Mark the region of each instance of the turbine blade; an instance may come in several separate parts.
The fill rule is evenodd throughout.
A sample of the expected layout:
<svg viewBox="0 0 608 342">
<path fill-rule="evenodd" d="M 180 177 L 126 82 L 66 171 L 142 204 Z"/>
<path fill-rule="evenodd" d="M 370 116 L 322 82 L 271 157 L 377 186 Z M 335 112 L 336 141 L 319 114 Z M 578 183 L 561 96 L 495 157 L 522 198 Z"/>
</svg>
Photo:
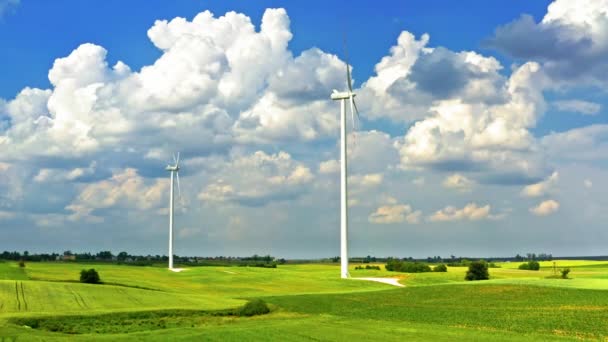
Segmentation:
<svg viewBox="0 0 608 342">
<path fill-rule="evenodd" d="M 352 140 L 353 148 L 354 150 L 357 146 L 356 137 L 356 132 L 355 113 L 354 109 L 355 107 L 354 102 L 354 98 L 351 93 L 350 97 L 349 98 L 350 102 L 351 118 L 353 128 L 352 135 L 353 139 Z"/>
<path fill-rule="evenodd" d="M 176 165 L 179 165 L 180 156 L 180 152 L 178 152 L 177 155 Z"/>
<path fill-rule="evenodd" d="M 355 126 L 355 113 L 354 109 L 355 107 L 354 102 L 354 98 L 351 93 L 351 96 L 349 97 L 350 103 L 351 119 L 353 127 L 353 131 L 356 127 Z"/>
<path fill-rule="evenodd" d="M 174 164 L 176 164 L 176 160 L 175 153 L 173 153 L 172 156 Z"/>
<path fill-rule="evenodd" d="M 361 120 L 358 108 L 356 104 L 356 102 L 353 97 L 353 102 L 352 102 L 354 107 L 356 116 L 358 121 L 359 121 L 360 124 Z"/>
<path fill-rule="evenodd" d="M 352 86 L 352 79 L 350 70 L 350 66 L 349 62 L 347 45 L 346 36 L 346 32 L 344 35 L 344 47 L 345 57 L 347 76 L 347 80 L 349 91 L 351 92 L 353 91 Z"/>
<path fill-rule="evenodd" d="M 347 63 L 347 73 L 348 87 L 350 92 L 352 93 L 353 90 L 352 85 L 352 80 L 350 71 L 350 67 Z"/>
</svg>

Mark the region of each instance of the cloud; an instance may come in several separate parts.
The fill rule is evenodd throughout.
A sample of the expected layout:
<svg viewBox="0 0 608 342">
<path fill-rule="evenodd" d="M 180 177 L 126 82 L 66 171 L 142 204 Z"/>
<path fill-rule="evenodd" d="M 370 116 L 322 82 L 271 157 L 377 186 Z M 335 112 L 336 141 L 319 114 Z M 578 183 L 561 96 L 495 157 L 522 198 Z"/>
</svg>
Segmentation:
<svg viewBox="0 0 608 342">
<path fill-rule="evenodd" d="M 401 158 L 400 167 L 406 169 L 430 169 L 442 171 L 477 171 L 475 180 L 484 183 L 513 184 L 526 184 L 545 176 L 548 170 L 537 142 L 530 131 L 546 108 L 542 93 L 545 81 L 538 64 L 528 63 L 516 69 L 504 85 L 506 102 L 502 103 L 487 103 L 458 98 L 435 101 L 430 110 L 431 115 L 411 126 L 403 138 L 396 141 L 395 146 L 398 150 Z"/>
<path fill-rule="evenodd" d="M 601 109 L 601 105 L 597 103 L 587 101 L 577 100 L 559 100 L 553 102 L 554 107 L 558 110 L 564 112 L 573 112 L 580 113 L 584 115 L 597 115 Z"/>
<path fill-rule="evenodd" d="M 33 221 L 36 226 L 46 228 L 55 228 L 64 227 L 68 222 L 68 217 L 67 215 L 51 213 L 52 214 L 33 214 L 29 215 L 31 220 Z M 90 219 L 89 222 L 93 222 Z M 99 222 L 99 220 L 96 221 Z"/>
<path fill-rule="evenodd" d="M 559 172 L 555 172 L 549 177 L 544 181 L 534 184 L 528 185 L 522 190 L 521 195 L 525 197 L 538 197 L 543 196 L 551 192 L 555 186 L 559 179 Z"/>
<path fill-rule="evenodd" d="M 129 208 L 141 210 L 158 209 L 165 204 L 162 199 L 168 198 L 168 193 L 169 183 L 168 179 L 158 179 L 152 182 L 146 180 L 138 174 L 136 169 L 128 168 L 122 171 L 116 171 L 110 179 L 86 185 L 80 192 L 74 201 L 65 208 L 73 213 L 68 218 L 74 221 L 85 220 L 93 222 L 101 222 L 103 217 L 94 215 L 96 210 L 118 207 L 123 208 Z"/>
<path fill-rule="evenodd" d="M 333 159 L 331 160 L 324 161 L 319 164 L 319 173 L 323 174 L 327 174 L 338 173 L 340 170 L 340 166 L 338 161 Z"/>
<path fill-rule="evenodd" d="M 349 134 L 348 139 L 347 154 L 349 162 L 348 167 L 350 173 L 383 173 L 395 167 L 399 161 L 399 157 L 397 151 L 394 147 L 394 139 L 388 134 L 384 132 L 375 130 L 369 131 L 359 131 Z"/>
<path fill-rule="evenodd" d="M 373 174 L 355 175 L 349 176 L 348 180 L 350 184 L 354 186 L 367 187 L 373 187 L 377 186 L 381 184 L 384 178 L 382 174 L 378 173 Z"/>
<path fill-rule="evenodd" d="M 559 202 L 556 201 L 551 199 L 552 200 L 546 200 L 540 203 L 536 206 L 529 209 L 529 211 L 535 215 L 540 216 L 546 216 L 551 214 L 557 212 L 560 206 Z"/>
<path fill-rule="evenodd" d="M 148 31 L 148 37 L 161 52 L 160 58 L 136 72 L 120 61 L 112 66 L 108 64 L 106 50 L 100 46 L 88 43 L 80 45 L 66 57 L 56 59 L 48 75 L 52 88 L 43 90 L 26 88 L 14 99 L 5 104 L 8 120 L 1 120 L 0 147 L 4 151 L 2 159 L 41 157 L 84 158 L 100 154 L 133 152 L 140 158 L 166 155 L 173 149 L 204 155 L 226 151 L 234 144 L 274 144 L 281 141 L 293 144 L 335 136 L 339 124 L 337 107 L 329 99 L 330 90 L 343 84 L 345 64 L 335 56 L 316 49 L 305 50 L 298 56 L 293 56 L 287 45 L 292 36 L 289 27 L 289 19 L 284 9 L 268 9 L 264 13 L 258 32 L 248 16 L 231 12 L 217 18 L 207 11 L 197 14 L 191 22 L 180 17 L 169 21 L 157 21 Z"/>
<path fill-rule="evenodd" d="M 604 124 L 594 124 L 557 133 L 550 133 L 542 138 L 542 144 L 548 155 L 555 161 L 561 160 L 572 161 L 600 162 L 608 159 L 608 125 Z"/>
<path fill-rule="evenodd" d="M 390 204 L 379 207 L 374 212 L 369 215 L 368 220 L 370 223 L 379 224 L 385 224 L 400 223 L 406 221 L 411 224 L 418 224 L 423 213 L 419 210 L 413 211 L 410 205 L 402 204 Z"/>
<path fill-rule="evenodd" d="M 470 191 L 474 183 L 474 182 L 469 179 L 465 176 L 458 173 L 456 173 L 449 176 L 444 179 L 443 186 L 447 188 L 450 188 L 462 191 Z"/>
<path fill-rule="evenodd" d="M 16 216 L 15 213 L 7 211 L 0 210 L 0 221 L 11 219 L 15 217 Z"/>
<path fill-rule="evenodd" d="M 605 38 L 608 34 L 608 0 L 584 0 L 575 2 L 567 0 L 556 0 L 548 6 L 547 12 L 543 19 L 537 24 L 530 15 L 524 15 L 518 19 L 497 29 L 494 36 L 488 40 L 486 44 L 516 58 L 524 60 L 533 60 L 541 62 L 548 75 L 557 83 L 563 82 L 575 84 L 582 82 L 607 86 L 604 76 L 608 69 L 608 62 L 605 57 L 608 53 L 608 46 L 605 42 Z"/>
<path fill-rule="evenodd" d="M 482 207 L 479 206 L 475 203 L 470 203 L 461 209 L 458 209 L 452 206 L 448 206 L 434 213 L 433 215 L 429 216 L 428 220 L 432 222 L 443 222 L 467 220 L 471 221 L 475 221 L 485 219 L 491 219 L 496 217 L 490 213 L 491 209 L 491 205 L 486 205 Z"/>
<path fill-rule="evenodd" d="M 0 19 L 5 15 L 9 13 L 15 9 L 20 3 L 20 0 L 0 0 Z"/>
<path fill-rule="evenodd" d="M 585 187 L 585 188 L 589 188 L 589 189 L 593 187 L 593 182 L 591 180 L 587 179 L 585 179 L 583 183 Z"/>
<path fill-rule="evenodd" d="M 43 168 L 39 170 L 37 175 L 33 179 L 36 183 L 53 182 L 74 181 L 93 174 L 95 173 L 96 166 L 96 162 L 92 161 L 88 167 L 84 168 L 79 167 L 69 170 L 57 169 Z"/>
<path fill-rule="evenodd" d="M 418 41 L 410 32 L 403 32 L 399 37 L 396 45 L 391 48 L 391 55 L 383 58 L 375 67 L 376 74 L 364 83 L 360 91 L 361 106 L 369 118 L 388 118 L 396 122 L 411 122 L 425 117 L 431 113 L 431 107 L 434 101 L 458 98 L 464 101 L 484 102 L 489 103 L 504 102 L 504 94 L 502 90 L 503 77 L 499 72 L 502 67 L 498 61 L 492 57 L 485 57 L 472 51 L 454 52 L 442 47 L 433 48 L 427 47 L 430 38 L 428 34 L 423 34 Z"/>
<path fill-rule="evenodd" d="M 247 206 L 262 206 L 274 200 L 283 200 L 295 198 L 306 192 L 313 181 L 314 176 L 308 167 L 292 159 L 288 153 L 284 152 L 273 154 L 267 154 L 261 150 L 250 155 L 234 154 L 220 166 L 218 171 L 197 197 L 203 202 L 234 202 Z"/>
</svg>

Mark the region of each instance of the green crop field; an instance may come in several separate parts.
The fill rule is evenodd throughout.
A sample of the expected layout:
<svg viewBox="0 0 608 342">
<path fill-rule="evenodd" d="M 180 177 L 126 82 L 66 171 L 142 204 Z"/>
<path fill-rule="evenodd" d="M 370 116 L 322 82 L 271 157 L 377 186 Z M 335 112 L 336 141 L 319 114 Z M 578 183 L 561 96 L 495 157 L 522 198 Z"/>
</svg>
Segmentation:
<svg viewBox="0 0 608 342">
<path fill-rule="evenodd" d="M 578 260 L 574 261 L 556 261 L 556 268 L 570 267 L 570 279 L 552 279 L 554 262 L 541 262 L 541 271 L 517 270 L 519 263 L 502 263 L 490 270 L 491 279 L 487 281 L 464 282 L 465 267 L 449 267 L 448 272 L 408 274 L 376 270 L 350 270 L 353 277 L 397 277 L 405 287 L 400 288 L 380 283 L 353 279 L 339 280 L 339 267 L 334 265 L 280 265 L 277 269 L 246 267 L 191 267 L 180 273 L 174 273 L 159 267 L 145 267 L 104 264 L 50 263 L 28 263 L 23 270 L 15 262 L 0 262 L 0 341 L 25 341 L 100 340 L 115 341 L 186 340 L 235 341 L 260 340 L 295 341 L 345 341 L 371 340 L 388 341 L 419 340 L 449 341 L 458 340 L 526 341 L 533 340 L 608 340 L 608 262 Z M 245 317 L 234 314 L 239 307 L 256 298 L 262 298 L 272 310 L 268 314 Z M 98 271 L 104 284 L 100 285 L 78 283 L 80 269 L 92 267 Z"/>
</svg>

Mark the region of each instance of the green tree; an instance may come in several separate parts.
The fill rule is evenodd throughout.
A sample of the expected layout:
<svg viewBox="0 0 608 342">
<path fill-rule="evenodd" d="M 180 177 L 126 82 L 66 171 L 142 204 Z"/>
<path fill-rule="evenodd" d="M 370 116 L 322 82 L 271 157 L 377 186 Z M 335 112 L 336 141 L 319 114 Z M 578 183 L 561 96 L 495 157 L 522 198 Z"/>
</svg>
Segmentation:
<svg viewBox="0 0 608 342">
<path fill-rule="evenodd" d="M 85 270 L 83 269 L 80 274 L 80 282 L 82 283 L 97 284 L 101 283 L 101 280 L 97 271 L 94 269 Z"/>
<path fill-rule="evenodd" d="M 465 276 L 465 280 L 470 281 L 481 280 L 485 280 L 489 279 L 488 265 L 483 259 L 478 261 L 474 261 L 470 263 L 469 268 Z"/>
<path fill-rule="evenodd" d="M 123 251 L 124 252 L 120 252 L 117 256 L 117 260 L 122 261 L 126 260 L 129 256 L 128 253 Z"/>
<path fill-rule="evenodd" d="M 109 251 L 99 251 L 96 256 L 98 259 L 105 260 L 112 260 L 113 254 Z"/>
<path fill-rule="evenodd" d="M 447 266 L 444 264 L 439 264 L 433 268 L 433 272 L 447 272 Z"/>
<path fill-rule="evenodd" d="M 540 264 L 536 261 L 527 261 L 529 262 L 522 263 L 518 268 L 522 270 L 539 270 L 540 268 Z"/>
</svg>

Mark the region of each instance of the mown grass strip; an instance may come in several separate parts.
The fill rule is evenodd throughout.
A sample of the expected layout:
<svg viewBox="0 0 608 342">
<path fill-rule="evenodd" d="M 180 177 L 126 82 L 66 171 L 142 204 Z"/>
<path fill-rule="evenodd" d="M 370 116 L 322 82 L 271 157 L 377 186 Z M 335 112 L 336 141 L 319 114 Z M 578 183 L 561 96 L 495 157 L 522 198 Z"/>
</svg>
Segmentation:
<svg viewBox="0 0 608 342">
<path fill-rule="evenodd" d="M 240 317 L 248 317 L 270 313 L 269 307 L 262 301 L 258 299 L 250 302 L 240 308 L 210 311 L 190 310 L 173 310 L 125 312 L 97 315 L 71 315 L 51 317 L 41 317 L 13 318 L 8 321 L 13 324 L 47 331 L 74 334 L 101 333 L 99 334 L 127 333 L 172 328 L 201 326 L 213 323 L 220 323 L 226 320 L 234 320 Z"/>
<path fill-rule="evenodd" d="M 99 285 L 107 285 L 121 287 L 131 288 L 144 290 L 164 292 L 166 291 L 160 289 L 142 286 L 125 284 L 114 282 L 100 282 Z M 59 283 L 82 283 L 78 280 L 66 279 L 60 280 L 62 279 L 50 279 L 39 277 L 30 277 L 29 280 L 38 281 L 50 282 Z"/>
<path fill-rule="evenodd" d="M 28 309 L 28 305 L 26 300 L 25 295 L 24 289 L 23 282 L 20 282 L 21 293 L 22 299 L 24 306 L 25 311 L 29 310 Z"/>
<path fill-rule="evenodd" d="M 18 283 L 16 281 L 15 283 L 15 290 L 17 303 L 17 307 L 18 311 L 21 311 L 21 304 L 18 287 Z"/>
</svg>

